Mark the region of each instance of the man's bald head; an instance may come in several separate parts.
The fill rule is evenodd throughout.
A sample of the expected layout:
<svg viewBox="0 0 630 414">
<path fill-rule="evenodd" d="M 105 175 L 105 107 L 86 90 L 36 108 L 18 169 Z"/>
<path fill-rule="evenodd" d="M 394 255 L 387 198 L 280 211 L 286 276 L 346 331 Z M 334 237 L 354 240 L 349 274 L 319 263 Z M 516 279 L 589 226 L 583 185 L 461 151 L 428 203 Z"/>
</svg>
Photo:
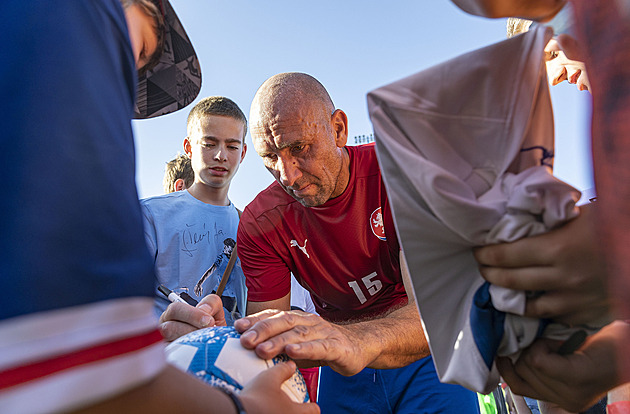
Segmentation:
<svg viewBox="0 0 630 414">
<path fill-rule="evenodd" d="M 278 113 L 289 114 L 310 107 L 317 111 L 322 111 L 330 116 L 334 110 L 334 105 L 330 96 L 322 84 L 316 79 L 308 74 L 296 72 L 276 74 L 265 81 L 258 90 L 255 96 L 251 107 L 250 118 L 251 123 L 264 119 L 269 120 L 277 117 Z"/>
</svg>

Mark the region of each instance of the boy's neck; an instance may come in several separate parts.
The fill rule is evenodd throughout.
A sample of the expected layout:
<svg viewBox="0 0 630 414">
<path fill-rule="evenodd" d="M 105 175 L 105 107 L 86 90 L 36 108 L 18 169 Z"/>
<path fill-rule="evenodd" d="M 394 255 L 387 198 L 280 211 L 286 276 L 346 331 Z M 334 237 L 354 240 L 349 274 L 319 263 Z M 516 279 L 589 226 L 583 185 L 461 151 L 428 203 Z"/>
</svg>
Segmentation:
<svg viewBox="0 0 630 414">
<path fill-rule="evenodd" d="M 218 188 L 208 186 L 201 183 L 196 182 L 186 190 L 195 198 L 207 204 L 219 206 L 226 206 L 230 204 L 229 200 L 228 195 L 229 186 Z"/>
</svg>

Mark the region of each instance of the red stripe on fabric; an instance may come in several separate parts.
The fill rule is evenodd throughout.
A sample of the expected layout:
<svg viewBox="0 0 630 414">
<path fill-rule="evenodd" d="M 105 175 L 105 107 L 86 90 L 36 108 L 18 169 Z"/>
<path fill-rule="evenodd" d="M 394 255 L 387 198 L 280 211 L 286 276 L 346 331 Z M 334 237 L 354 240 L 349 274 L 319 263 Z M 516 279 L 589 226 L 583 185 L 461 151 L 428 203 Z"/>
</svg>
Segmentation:
<svg viewBox="0 0 630 414">
<path fill-rule="evenodd" d="M 92 347 L 29 364 L 16 367 L 0 372 L 0 390 L 5 389 L 37 379 L 39 379 L 69 369 L 136 351 L 162 341 L 162 336 L 157 329 L 147 333 L 97 345 Z"/>
</svg>

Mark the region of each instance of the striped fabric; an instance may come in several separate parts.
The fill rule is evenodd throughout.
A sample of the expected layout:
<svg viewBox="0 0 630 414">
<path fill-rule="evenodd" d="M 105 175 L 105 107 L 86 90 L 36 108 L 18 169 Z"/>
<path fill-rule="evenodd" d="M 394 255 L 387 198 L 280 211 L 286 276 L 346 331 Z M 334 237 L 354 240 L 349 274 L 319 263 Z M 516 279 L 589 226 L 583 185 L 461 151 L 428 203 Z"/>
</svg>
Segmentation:
<svg viewBox="0 0 630 414">
<path fill-rule="evenodd" d="M 0 323 L 0 406 L 3 412 L 18 413 L 32 413 L 65 411 L 100 400 L 144 382 L 157 374 L 164 366 L 163 344 L 153 313 L 153 304 L 151 298 L 124 298 L 8 319 Z"/>
</svg>

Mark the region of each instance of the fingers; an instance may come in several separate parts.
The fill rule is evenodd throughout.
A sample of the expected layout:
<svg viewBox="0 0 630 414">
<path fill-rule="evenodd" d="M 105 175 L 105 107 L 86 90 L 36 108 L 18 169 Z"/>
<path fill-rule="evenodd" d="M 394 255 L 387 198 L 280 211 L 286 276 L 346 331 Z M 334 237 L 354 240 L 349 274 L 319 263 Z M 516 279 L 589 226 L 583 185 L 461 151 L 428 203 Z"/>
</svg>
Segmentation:
<svg viewBox="0 0 630 414">
<path fill-rule="evenodd" d="M 350 333 L 343 327 L 329 323 L 317 315 L 299 311 L 283 312 L 275 310 L 269 310 L 239 320 L 234 323 L 239 325 L 238 330 L 249 327 L 241 336 L 241 343 L 245 348 L 254 349 L 257 355 L 264 359 L 270 359 L 281 353 L 285 353 L 294 360 L 311 362 L 302 364 L 302 366 L 330 365 L 334 369 L 344 375 L 351 375 L 356 373 L 364 367 L 360 346 L 350 339 Z"/>
<path fill-rule="evenodd" d="M 224 310 L 221 298 L 217 295 L 213 294 L 209 294 L 202 299 L 197 305 L 196 308 L 210 315 L 214 318 L 214 326 L 226 326 Z"/>
<path fill-rule="evenodd" d="M 316 414 L 320 412 L 319 407 L 314 403 L 307 403 L 303 404 L 290 401 L 289 397 L 281 389 L 282 384 L 292 376 L 295 372 L 296 366 L 293 361 L 289 361 L 278 364 L 259 374 L 251 381 L 247 385 L 241 393 L 241 397 L 246 407 L 248 413 L 269 412 L 289 412 L 297 414 Z M 264 409 L 259 411 L 262 406 Z"/>
<path fill-rule="evenodd" d="M 564 287 L 566 283 L 566 277 L 559 273 L 557 268 L 549 266 L 537 266 L 535 267 L 520 267 L 516 268 L 506 267 L 481 267 L 479 271 L 484 279 L 493 284 L 504 287 L 519 290 L 532 291 L 536 291 L 558 289 Z"/>
<path fill-rule="evenodd" d="M 541 399 L 541 397 L 524 379 L 519 376 L 509 358 L 497 358 L 496 363 L 498 370 L 505 381 L 513 392 L 518 395 L 527 396 L 532 398 Z"/>
<path fill-rule="evenodd" d="M 491 245 L 481 247 L 474 249 L 474 255 L 476 260 L 483 266 L 501 267 L 508 268 L 530 266 L 547 266 L 553 263 L 553 256 L 552 249 L 540 248 L 548 246 L 551 243 L 545 243 L 550 236 L 550 233 L 538 236 L 524 238 L 514 242 Z"/>
<path fill-rule="evenodd" d="M 255 315 L 248 322 L 253 325 L 241 336 L 241 342 L 244 347 L 251 349 L 255 348 L 258 355 L 264 358 L 270 358 L 282 352 L 287 344 L 298 343 L 321 338 L 315 330 L 309 329 L 313 326 L 319 323 L 325 323 L 321 318 L 316 315 L 298 311 L 284 312 L 274 311 L 270 312 L 265 311 Z"/>
<path fill-rule="evenodd" d="M 214 326 L 214 319 L 211 313 L 213 308 L 209 307 L 201 307 L 201 302 L 196 308 L 187 304 L 179 302 L 175 302 L 170 304 L 164 313 L 160 317 L 160 324 L 169 321 L 175 321 L 185 323 L 197 329 L 204 328 L 210 326 Z"/>
<path fill-rule="evenodd" d="M 283 312 L 275 309 L 268 309 L 263 311 L 244 317 L 236 321 L 235 322 L 234 326 L 238 332 L 242 333 L 258 322 L 280 313 Z"/>
<path fill-rule="evenodd" d="M 571 325 L 580 324 L 588 324 L 594 321 L 600 320 L 606 316 L 609 312 L 609 304 L 604 295 L 603 299 L 596 291 L 587 292 L 564 290 L 562 291 L 548 291 L 538 297 L 528 299 L 526 303 L 525 316 L 539 318 L 552 318 L 557 321 Z"/>
<path fill-rule="evenodd" d="M 165 341 L 171 342 L 182 336 L 199 329 L 185 323 L 169 321 L 163 323 L 159 327 L 160 331 Z"/>
<path fill-rule="evenodd" d="M 220 298 L 215 295 L 208 295 L 195 307 L 179 302 L 171 303 L 166 310 L 160 317 L 159 321 L 160 325 L 160 329 L 165 340 L 172 341 L 183 335 L 198 329 L 219 325 L 225 326 L 225 319 Z"/>
</svg>

